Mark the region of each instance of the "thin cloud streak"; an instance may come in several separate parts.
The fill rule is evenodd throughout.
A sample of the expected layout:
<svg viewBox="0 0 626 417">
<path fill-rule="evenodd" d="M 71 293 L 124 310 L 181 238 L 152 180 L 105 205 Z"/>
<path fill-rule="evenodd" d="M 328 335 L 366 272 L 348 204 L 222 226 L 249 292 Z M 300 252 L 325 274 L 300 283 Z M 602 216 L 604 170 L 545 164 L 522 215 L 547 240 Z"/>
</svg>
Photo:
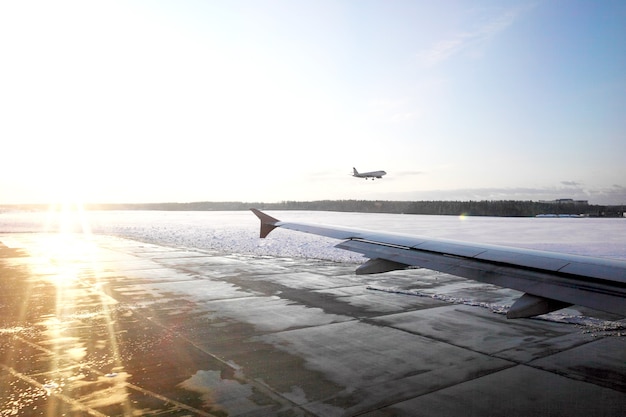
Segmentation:
<svg viewBox="0 0 626 417">
<path fill-rule="evenodd" d="M 569 186 L 563 187 L 528 188 L 523 187 L 513 188 L 478 188 L 435 190 L 423 190 L 406 193 L 387 193 L 387 199 L 394 200 L 414 200 L 418 201 L 429 200 L 456 200 L 460 201 L 507 200 L 534 201 L 545 200 L 549 201 L 564 198 L 570 198 L 576 200 L 587 200 L 590 204 L 611 205 L 626 205 L 626 187 L 615 185 L 609 188 L 587 189 Z"/>
<path fill-rule="evenodd" d="M 519 7 L 508 10 L 504 13 L 496 17 L 491 19 L 483 25 L 472 31 L 464 31 L 451 36 L 450 38 L 439 41 L 433 47 L 419 55 L 423 62 L 430 66 L 434 66 L 455 56 L 473 47 L 479 47 L 487 42 L 499 33 L 511 26 L 518 17 L 529 9 L 527 5 L 526 7 Z"/>
</svg>

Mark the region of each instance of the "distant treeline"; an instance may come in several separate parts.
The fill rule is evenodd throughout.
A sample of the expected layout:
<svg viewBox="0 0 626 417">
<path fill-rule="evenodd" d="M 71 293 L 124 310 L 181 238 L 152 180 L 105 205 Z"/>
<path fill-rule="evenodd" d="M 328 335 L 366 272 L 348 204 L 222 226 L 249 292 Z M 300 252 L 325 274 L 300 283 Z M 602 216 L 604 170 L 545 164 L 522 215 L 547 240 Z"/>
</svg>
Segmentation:
<svg viewBox="0 0 626 417">
<path fill-rule="evenodd" d="M 152 210 L 175 211 L 229 211 L 246 210 L 252 207 L 268 210 L 302 210 L 325 211 L 379 213 L 393 213 L 435 215 L 499 216 L 506 217 L 530 217 L 544 214 L 567 215 L 583 215 L 597 217 L 623 217 L 625 206 L 592 205 L 581 202 L 544 202 L 505 200 L 493 201 L 395 201 L 373 200 L 322 200 L 318 201 L 285 201 L 277 203 L 247 202 L 205 202 L 171 203 L 121 204 L 94 204 L 86 205 L 84 209 L 93 210 Z M 24 205 L 14 206 L 0 206 L 0 209 L 13 209 L 36 210 L 47 209 L 47 206 Z"/>
</svg>

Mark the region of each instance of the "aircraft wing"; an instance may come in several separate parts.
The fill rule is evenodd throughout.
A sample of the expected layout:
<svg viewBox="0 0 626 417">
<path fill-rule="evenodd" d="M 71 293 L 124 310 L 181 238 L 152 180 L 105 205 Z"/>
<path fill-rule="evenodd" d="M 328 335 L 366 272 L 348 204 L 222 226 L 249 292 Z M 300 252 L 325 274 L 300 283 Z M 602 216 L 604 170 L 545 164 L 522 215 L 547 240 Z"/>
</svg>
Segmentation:
<svg viewBox="0 0 626 417">
<path fill-rule="evenodd" d="M 369 260 L 357 268 L 356 274 L 369 274 L 416 267 L 421 267 L 521 291 L 525 294 L 516 301 L 506 314 L 508 318 L 530 317 L 550 312 L 576 304 L 598 310 L 626 316 L 626 261 L 566 254 L 494 245 L 473 243 L 326 225 L 294 222 L 283 222 L 255 209 L 251 209 L 261 221 L 261 239 L 277 227 L 344 240 L 335 247 L 363 254 Z"/>
</svg>

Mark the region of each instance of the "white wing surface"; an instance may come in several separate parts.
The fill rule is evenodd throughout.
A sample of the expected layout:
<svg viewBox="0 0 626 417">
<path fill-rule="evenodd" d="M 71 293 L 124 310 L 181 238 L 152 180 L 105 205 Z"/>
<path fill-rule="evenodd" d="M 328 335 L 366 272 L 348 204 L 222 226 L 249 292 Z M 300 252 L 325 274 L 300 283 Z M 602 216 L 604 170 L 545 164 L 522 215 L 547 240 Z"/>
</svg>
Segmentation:
<svg viewBox="0 0 626 417">
<path fill-rule="evenodd" d="M 484 244 L 479 244 L 418 236 L 388 233 L 326 225 L 280 221 L 256 209 L 251 209 L 261 221 L 261 239 L 277 227 L 329 237 L 342 240 L 336 247 L 362 254 L 370 260 L 357 268 L 356 274 L 370 274 L 415 267 L 421 267 L 521 291 L 526 293 L 512 305 L 507 314 L 508 318 L 528 317 L 543 314 L 575 304 L 598 310 L 626 316 L 626 261 Z"/>
</svg>

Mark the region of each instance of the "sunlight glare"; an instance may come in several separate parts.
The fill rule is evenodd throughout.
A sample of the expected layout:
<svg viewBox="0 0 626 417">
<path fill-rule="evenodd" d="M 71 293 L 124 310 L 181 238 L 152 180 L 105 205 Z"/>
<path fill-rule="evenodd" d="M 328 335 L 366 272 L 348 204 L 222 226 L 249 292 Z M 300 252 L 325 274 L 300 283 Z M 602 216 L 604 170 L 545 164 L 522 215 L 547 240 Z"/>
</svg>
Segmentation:
<svg viewBox="0 0 626 417">
<path fill-rule="evenodd" d="M 54 203 L 49 206 L 45 230 L 50 233 L 41 250 L 43 256 L 48 259 L 47 268 L 49 268 L 50 278 L 56 285 L 70 285 L 79 278 L 81 271 L 86 263 L 91 266 L 94 264 L 94 244 L 92 240 L 91 230 L 87 216 L 81 203 L 66 201 L 61 203 Z"/>
<path fill-rule="evenodd" d="M 32 266 L 47 280 L 53 283 L 56 291 L 55 312 L 44 320 L 48 345 L 53 356 L 50 371 L 57 381 L 62 381 L 77 377 L 68 369 L 63 369 L 63 363 L 80 363 L 84 368 L 101 374 L 99 380 L 106 380 L 110 387 L 104 391 L 105 395 L 99 390 L 86 398 L 86 405 L 90 408 L 100 407 L 117 403 L 121 404 L 124 416 L 134 415 L 126 384 L 127 376 L 119 346 L 115 304 L 118 302 L 102 290 L 102 266 L 98 261 L 100 249 L 92 234 L 88 213 L 79 199 L 68 197 L 74 194 L 67 193 L 49 206 L 45 229 L 48 233 L 34 254 L 45 261 Z M 86 336 L 82 330 L 84 320 L 94 323 L 102 323 L 107 331 L 101 349 L 107 348 L 108 354 L 105 358 L 93 359 L 93 353 L 88 346 Z M 115 370 L 115 378 L 103 376 L 101 367 Z"/>
</svg>

